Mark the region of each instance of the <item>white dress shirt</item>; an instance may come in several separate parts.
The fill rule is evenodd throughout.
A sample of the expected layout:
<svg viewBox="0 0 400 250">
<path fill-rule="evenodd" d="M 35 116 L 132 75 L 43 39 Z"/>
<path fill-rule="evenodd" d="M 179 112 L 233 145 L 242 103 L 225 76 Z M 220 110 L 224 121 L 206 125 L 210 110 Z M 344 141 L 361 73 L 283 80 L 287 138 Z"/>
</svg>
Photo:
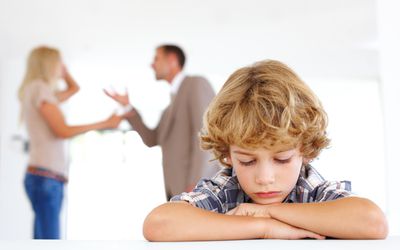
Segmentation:
<svg viewBox="0 0 400 250">
<path fill-rule="evenodd" d="M 185 73 L 182 71 L 175 76 L 171 84 L 170 91 L 171 96 L 175 96 L 177 93 L 182 82 L 185 77 Z"/>
</svg>

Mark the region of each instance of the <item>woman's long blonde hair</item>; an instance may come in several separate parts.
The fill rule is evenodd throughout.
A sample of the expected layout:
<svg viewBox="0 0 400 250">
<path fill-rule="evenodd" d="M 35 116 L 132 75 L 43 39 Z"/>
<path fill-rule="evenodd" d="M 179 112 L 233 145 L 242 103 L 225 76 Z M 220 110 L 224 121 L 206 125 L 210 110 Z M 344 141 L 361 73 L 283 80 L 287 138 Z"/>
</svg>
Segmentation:
<svg viewBox="0 0 400 250">
<path fill-rule="evenodd" d="M 35 80 L 41 80 L 51 85 L 55 84 L 56 80 L 56 75 L 55 75 L 57 64 L 61 61 L 61 57 L 60 53 L 57 49 L 44 46 L 40 46 L 32 50 L 29 56 L 27 61 L 26 72 L 23 80 L 20 86 L 18 93 L 19 100 L 22 101 L 24 93 L 25 88 L 31 83 Z"/>
</svg>

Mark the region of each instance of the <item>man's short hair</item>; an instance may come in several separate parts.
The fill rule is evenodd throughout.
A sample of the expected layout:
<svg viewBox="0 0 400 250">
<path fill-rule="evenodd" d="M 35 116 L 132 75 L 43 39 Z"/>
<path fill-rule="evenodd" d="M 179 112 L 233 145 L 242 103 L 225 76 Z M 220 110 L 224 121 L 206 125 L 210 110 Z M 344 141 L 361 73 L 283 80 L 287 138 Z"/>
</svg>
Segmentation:
<svg viewBox="0 0 400 250">
<path fill-rule="evenodd" d="M 202 148 L 206 150 L 212 150 L 216 158 L 224 165 L 229 166 L 225 159 L 229 154 L 229 145 L 236 145 L 240 147 L 253 149 L 260 148 L 279 151 L 298 147 L 303 157 L 310 160 L 318 156 L 321 150 L 328 146 L 330 140 L 326 137 L 327 116 L 319 100 L 308 86 L 286 65 L 278 61 L 270 60 L 258 62 L 248 67 L 242 68 L 234 72 L 225 83 L 220 91 L 210 104 L 204 116 L 204 126 L 202 130 L 201 141 Z"/>
<path fill-rule="evenodd" d="M 179 47 L 175 45 L 170 44 L 166 44 L 158 47 L 159 48 L 163 49 L 166 54 L 174 54 L 177 58 L 179 64 L 181 68 L 183 68 L 185 63 L 185 55 L 182 49 Z"/>
</svg>

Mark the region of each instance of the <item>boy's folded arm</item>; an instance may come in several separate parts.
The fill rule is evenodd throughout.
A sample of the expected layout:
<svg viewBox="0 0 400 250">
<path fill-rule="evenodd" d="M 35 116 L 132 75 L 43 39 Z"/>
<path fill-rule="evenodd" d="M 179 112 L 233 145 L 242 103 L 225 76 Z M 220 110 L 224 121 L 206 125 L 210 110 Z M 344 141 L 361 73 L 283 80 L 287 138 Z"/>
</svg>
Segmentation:
<svg viewBox="0 0 400 250">
<path fill-rule="evenodd" d="M 268 206 L 268 212 L 270 217 L 294 226 L 315 232 L 319 234 L 336 238 L 361 239 L 383 239 L 387 237 L 388 231 L 387 223 L 384 215 L 380 208 L 368 199 L 356 197 L 348 197 L 330 201 L 311 203 L 284 203 Z"/>
<path fill-rule="evenodd" d="M 186 202 L 168 202 L 156 208 L 149 214 L 145 220 L 143 228 L 143 233 L 145 238 L 150 241 L 190 241 L 213 240 L 230 240 L 251 239 L 264 238 L 287 239 L 313 238 L 322 239 L 323 237 L 312 232 L 291 226 L 274 219 L 258 218 L 246 216 L 236 216 L 221 214 L 194 207 Z"/>
<path fill-rule="evenodd" d="M 172 202 L 166 203 L 154 209 L 145 219 L 143 227 L 143 233 L 145 238 L 150 241 L 186 241 L 209 240 L 251 239 L 260 238 L 265 237 L 263 218 L 239 217 L 229 216 L 209 211 L 195 207 L 186 202 L 182 201 L 180 202 Z"/>
</svg>

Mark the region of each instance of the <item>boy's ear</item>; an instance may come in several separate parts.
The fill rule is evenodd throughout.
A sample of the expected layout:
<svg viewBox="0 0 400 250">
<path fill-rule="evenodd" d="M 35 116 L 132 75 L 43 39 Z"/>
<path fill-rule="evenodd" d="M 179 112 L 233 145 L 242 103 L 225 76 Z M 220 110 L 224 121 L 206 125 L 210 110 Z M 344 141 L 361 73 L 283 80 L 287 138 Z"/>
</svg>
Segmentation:
<svg viewBox="0 0 400 250">
<path fill-rule="evenodd" d="M 229 166 L 233 166 L 232 163 L 231 157 L 228 155 L 229 156 L 225 157 L 224 162 L 225 160 L 226 164 L 231 165 Z"/>
<path fill-rule="evenodd" d="M 303 165 L 305 165 L 309 164 L 312 160 L 313 159 L 307 158 L 303 158 Z"/>
</svg>

